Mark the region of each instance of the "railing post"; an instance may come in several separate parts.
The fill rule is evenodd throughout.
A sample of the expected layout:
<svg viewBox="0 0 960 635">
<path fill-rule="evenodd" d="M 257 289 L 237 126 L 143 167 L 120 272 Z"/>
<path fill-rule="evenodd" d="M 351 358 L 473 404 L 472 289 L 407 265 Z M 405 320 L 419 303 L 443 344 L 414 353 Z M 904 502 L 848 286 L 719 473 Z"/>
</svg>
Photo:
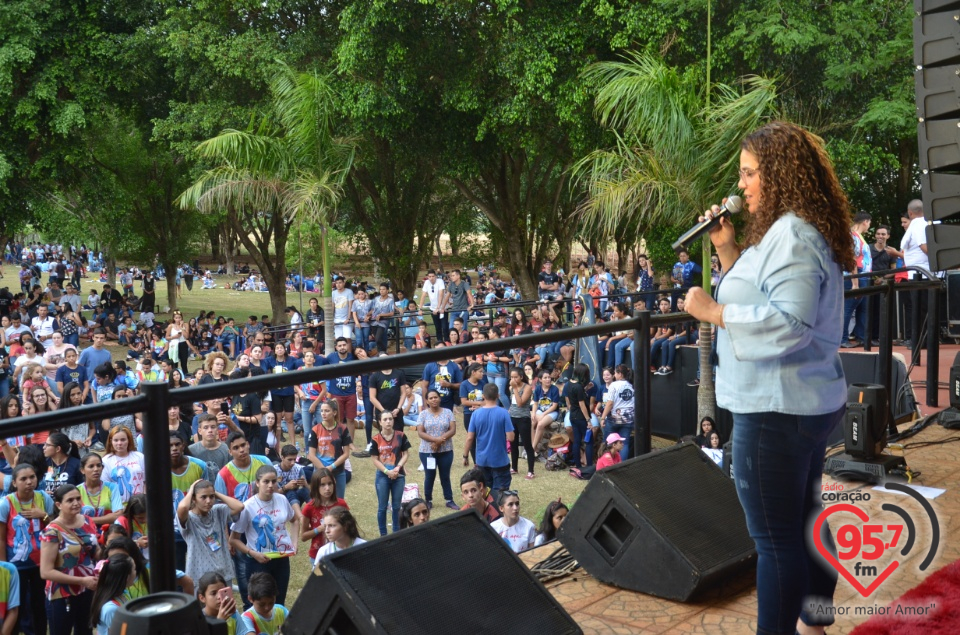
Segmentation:
<svg viewBox="0 0 960 635">
<path fill-rule="evenodd" d="M 926 393 L 926 405 L 938 408 L 939 342 L 940 314 L 939 309 L 940 299 L 939 295 L 940 287 L 934 287 L 928 290 L 927 333 L 927 352 Z"/>
<path fill-rule="evenodd" d="M 896 302 L 895 280 L 891 278 L 886 278 L 883 283 L 885 287 L 881 302 L 880 315 L 879 382 L 885 386 L 890 400 L 895 399 L 892 357 L 894 333 Z M 891 416 L 888 433 L 895 436 L 897 432 L 895 420 Z"/>
<path fill-rule="evenodd" d="M 866 352 L 871 352 L 872 348 L 873 328 L 873 310 L 876 305 L 877 297 L 873 295 L 864 296 L 864 309 L 866 313 L 864 334 L 863 349 Z"/>
<path fill-rule="evenodd" d="M 651 452 L 651 427 L 650 423 L 651 387 L 651 378 L 649 370 L 651 357 L 649 341 L 650 323 L 650 311 L 644 310 L 639 312 L 633 336 L 634 408 L 635 412 L 634 423 L 634 456 L 640 456 Z"/>
<path fill-rule="evenodd" d="M 908 292 L 911 294 L 911 318 L 912 332 L 907 335 L 912 344 L 911 359 L 911 365 L 918 365 L 920 361 L 920 350 L 921 348 L 920 335 L 922 331 L 921 324 L 921 315 L 920 304 L 922 289 L 912 289 Z M 907 281 L 913 280 L 912 275 Z"/>
<path fill-rule="evenodd" d="M 173 504 L 169 437 L 167 414 L 169 403 L 169 385 L 164 382 L 145 382 L 140 385 L 141 391 L 148 399 L 143 426 L 146 484 L 148 514 L 147 518 L 151 566 L 150 573 L 150 593 L 176 590 Z"/>
</svg>

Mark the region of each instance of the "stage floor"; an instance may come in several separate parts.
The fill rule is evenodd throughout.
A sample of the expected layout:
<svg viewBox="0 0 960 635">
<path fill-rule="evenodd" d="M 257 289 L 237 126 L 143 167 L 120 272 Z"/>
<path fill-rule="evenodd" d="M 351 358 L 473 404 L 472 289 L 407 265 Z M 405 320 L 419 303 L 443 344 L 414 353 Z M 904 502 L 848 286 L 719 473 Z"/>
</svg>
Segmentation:
<svg viewBox="0 0 960 635">
<path fill-rule="evenodd" d="M 938 519 L 941 536 L 935 557 L 925 572 L 918 569 L 931 546 L 931 524 L 918 503 L 904 495 L 878 491 L 858 483 L 843 483 L 845 492 L 870 493 L 870 500 L 853 503 L 869 515 L 871 523 L 902 523 L 898 516 L 880 508 L 885 502 L 899 506 L 914 519 L 917 531 L 915 544 L 907 556 L 901 556 L 899 549 L 887 549 L 880 559 L 868 561 L 882 573 L 895 559 L 900 565 L 866 598 L 841 575 L 834 598 L 838 613 L 836 623 L 827 630 L 831 635 L 846 634 L 871 617 L 864 610 L 885 606 L 921 582 L 934 572 L 960 558 L 960 463 L 957 459 L 960 444 L 931 445 L 911 449 L 910 444 L 941 441 L 960 436 L 960 431 L 946 430 L 935 423 L 906 441 L 905 458 L 910 469 L 922 472 L 914 484 L 947 490 L 941 496 L 929 501 Z M 580 569 L 576 574 L 545 584 L 548 589 L 573 617 L 586 633 L 624 635 L 638 633 L 716 633 L 736 635 L 756 632 L 756 591 L 753 570 L 737 575 L 693 603 L 679 603 L 621 589 L 598 582 Z M 946 383 L 951 363 L 960 347 L 944 346 L 941 350 L 939 380 Z M 529 566 L 549 556 L 558 545 L 554 543 L 522 554 L 521 559 Z M 917 388 L 917 399 L 925 416 L 950 405 L 945 389 L 940 391 L 938 408 L 926 406 L 924 393 Z M 924 350 L 921 364 L 910 373 L 912 381 L 923 381 L 926 371 Z M 861 525 L 852 514 L 843 513 L 830 519 L 834 527 L 839 519 Z M 872 578 L 858 575 L 857 579 L 866 586 Z M 846 562 L 850 571 L 856 559 L 866 563 L 862 557 Z M 905 349 L 897 348 L 896 353 L 910 354 Z M 825 476 L 825 483 L 833 482 Z"/>
</svg>

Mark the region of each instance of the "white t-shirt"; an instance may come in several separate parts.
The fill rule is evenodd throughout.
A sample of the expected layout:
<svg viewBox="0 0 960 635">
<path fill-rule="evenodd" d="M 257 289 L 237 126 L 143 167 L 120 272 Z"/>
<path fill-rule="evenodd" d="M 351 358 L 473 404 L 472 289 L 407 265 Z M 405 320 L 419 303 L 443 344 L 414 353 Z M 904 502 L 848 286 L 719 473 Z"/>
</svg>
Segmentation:
<svg viewBox="0 0 960 635">
<path fill-rule="evenodd" d="M 502 517 L 491 523 L 491 527 L 500 537 L 504 539 L 515 553 L 520 553 L 530 548 L 534 545 L 536 538 L 536 528 L 533 522 L 520 516 L 517 523 L 511 527 L 507 526 L 503 517 Z"/>
<path fill-rule="evenodd" d="M 632 424 L 634 420 L 634 389 L 632 385 L 625 380 L 617 380 L 610 385 L 605 396 L 605 401 L 612 401 L 611 415 L 615 424 L 620 425 Z"/>
<path fill-rule="evenodd" d="M 441 279 L 437 278 L 433 284 L 428 280 L 423 283 L 423 293 L 426 293 L 429 299 L 429 305 L 431 310 L 437 309 L 441 293 L 445 290 L 445 284 Z M 422 294 L 421 296 L 421 304 L 422 302 Z"/>
<path fill-rule="evenodd" d="M 314 563 L 315 566 L 325 557 L 342 550 L 333 542 L 329 542 L 319 549 L 315 558 Z M 358 537 L 350 547 L 361 545 L 367 542 L 363 539 Z"/>
<path fill-rule="evenodd" d="M 102 480 L 116 486 L 122 501 L 125 505 L 133 494 L 145 493 L 145 474 L 144 455 L 136 451 L 131 451 L 124 457 L 120 457 L 114 454 L 108 454 L 102 457 L 103 468 Z"/>
<path fill-rule="evenodd" d="M 284 495 L 274 493 L 271 501 L 264 501 L 255 495 L 244 502 L 245 509 L 231 530 L 245 534 L 247 546 L 261 553 L 278 553 L 294 555 L 295 551 L 294 544 L 285 524 L 294 518 L 294 511 Z"/>
<path fill-rule="evenodd" d="M 905 266 L 918 266 L 926 268 L 930 268 L 929 256 L 922 251 L 921 246 L 926 244 L 926 221 L 922 216 L 911 220 L 901 242 L 901 247 L 904 254 L 904 262 Z"/>
</svg>

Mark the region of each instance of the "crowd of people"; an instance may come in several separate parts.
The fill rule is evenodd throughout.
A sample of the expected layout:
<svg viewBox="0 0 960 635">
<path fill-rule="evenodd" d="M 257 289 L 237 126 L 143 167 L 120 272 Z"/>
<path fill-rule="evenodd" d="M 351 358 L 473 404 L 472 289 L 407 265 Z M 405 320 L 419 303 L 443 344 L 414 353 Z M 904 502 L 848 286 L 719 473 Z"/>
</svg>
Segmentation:
<svg viewBox="0 0 960 635">
<path fill-rule="evenodd" d="M 121 268 L 118 285 L 99 280 L 84 302 L 79 296 L 90 266 L 87 251 L 25 247 L 15 252 L 24 275 L 21 294 L 0 293 L 0 420 L 135 396 L 144 381 L 167 381 L 174 388 L 344 363 L 386 353 L 390 336 L 401 338 L 403 349 L 445 348 L 450 356 L 411 377 L 401 368 L 247 394 L 169 409 L 168 419 L 176 524 L 177 580 L 182 590 L 197 595 L 207 614 L 229 620 L 235 633 L 276 631 L 285 617 L 291 558 L 302 541 L 314 560 L 364 542 L 348 502 L 353 460 L 369 460 L 375 468 L 378 536 L 430 520 L 437 479 L 446 508 L 477 510 L 516 552 L 553 540 L 568 508 L 557 499 L 535 524 L 520 514 L 520 495 L 511 483 L 524 458 L 526 480 L 535 478 L 536 464 L 566 468 L 579 479 L 628 455 L 633 421 L 632 375 L 623 336 L 600 340 L 603 385 L 595 385 L 585 364 L 575 363 L 575 341 L 530 348 L 509 345 L 513 336 L 568 327 L 581 321 L 584 307 L 567 299 L 584 290 L 594 296 L 599 319 L 623 319 L 634 305 L 629 298 L 605 297 L 627 287 L 598 262 L 582 263 L 570 280 L 544 263 L 539 297 L 527 307 L 503 307 L 492 315 L 480 308 L 517 298 L 516 291 L 493 270 L 429 272 L 415 300 L 383 283 L 376 288 L 336 275 L 334 297 L 335 351 L 323 351 L 324 314 L 315 297 L 304 315 L 290 306 L 287 325 L 276 329 L 265 316 L 237 320 L 208 311 L 187 319 L 176 310 L 164 324 L 155 314 L 155 271 Z M 1 441 L 7 495 L 0 504 L 0 531 L 6 544 L 0 582 L 7 581 L 6 619 L 24 633 L 106 632 L 118 605 L 144 594 L 150 561 L 141 416 L 137 413 Z M 457 355 L 458 344 L 503 338 L 503 350 L 483 356 Z M 461 460 L 467 468 L 455 494 L 451 474 L 458 431 L 465 440 Z M 405 489 L 410 470 L 423 471 L 423 488 Z M 662 298 L 666 308 L 683 301 L 672 285 Z M 69 263 L 62 277 L 56 266 L 38 267 L 38 263 Z M 680 267 L 677 285 L 688 283 Z M 244 606 L 235 605 L 234 584 Z M 73 279 L 73 261 L 82 275 Z"/>
</svg>

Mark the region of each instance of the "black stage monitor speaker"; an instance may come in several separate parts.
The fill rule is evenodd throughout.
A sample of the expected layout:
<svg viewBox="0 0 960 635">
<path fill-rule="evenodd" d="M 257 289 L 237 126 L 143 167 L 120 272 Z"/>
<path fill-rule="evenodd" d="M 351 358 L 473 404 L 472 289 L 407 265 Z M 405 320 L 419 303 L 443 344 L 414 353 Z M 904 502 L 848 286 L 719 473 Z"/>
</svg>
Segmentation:
<svg viewBox="0 0 960 635">
<path fill-rule="evenodd" d="M 960 0 L 914 0 L 914 7 L 916 15 L 932 12 L 943 11 L 960 8 Z"/>
<path fill-rule="evenodd" d="M 309 577 L 282 629 L 284 635 L 434 635 L 440 633 L 583 633 L 573 620 L 480 515 L 469 511 L 456 513 L 331 555 L 319 565 L 317 573 Z"/>
<path fill-rule="evenodd" d="M 693 444 L 685 443 L 622 462 L 595 474 L 567 516 L 559 531 L 559 539 L 586 571 L 599 580 L 623 588 L 674 600 L 687 601 L 716 581 L 722 580 L 751 563 L 755 555 L 755 545 L 749 535 L 733 481 L 708 457 Z"/>
</svg>

